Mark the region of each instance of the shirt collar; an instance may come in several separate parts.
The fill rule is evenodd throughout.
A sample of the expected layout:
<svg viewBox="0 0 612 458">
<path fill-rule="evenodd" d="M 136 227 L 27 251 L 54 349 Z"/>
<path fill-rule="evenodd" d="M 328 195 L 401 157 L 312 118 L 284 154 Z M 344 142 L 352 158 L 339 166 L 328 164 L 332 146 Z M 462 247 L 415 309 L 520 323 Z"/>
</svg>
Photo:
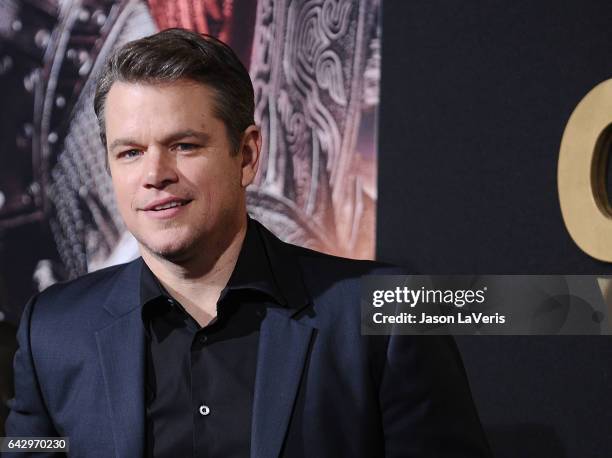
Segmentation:
<svg viewBox="0 0 612 458">
<path fill-rule="evenodd" d="M 263 243 L 253 220 L 247 216 L 247 231 L 234 269 L 226 286 L 221 293 L 220 301 L 232 290 L 246 290 L 251 289 L 265 293 L 280 304 L 286 304 L 286 300 L 281 293 L 272 272 L 270 259 L 264 247 Z M 159 297 L 171 298 L 170 294 L 164 288 L 144 261 L 141 272 L 140 293 L 142 306 Z"/>
</svg>

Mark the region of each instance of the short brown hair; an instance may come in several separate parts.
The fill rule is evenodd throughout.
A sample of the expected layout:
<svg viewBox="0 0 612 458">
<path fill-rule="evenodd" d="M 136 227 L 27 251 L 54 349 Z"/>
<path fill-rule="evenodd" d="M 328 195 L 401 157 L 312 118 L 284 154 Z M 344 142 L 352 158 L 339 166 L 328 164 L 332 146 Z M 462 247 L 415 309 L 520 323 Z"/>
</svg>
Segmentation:
<svg viewBox="0 0 612 458">
<path fill-rule="evenodd" d="M 98 80 L 94 100 L 94 110 L 99 123 L 101 141 L 106 147 L 106 135 L 104 117 L 105 100 L 111 87 L 117 81 L 132 83 L 162 83 L 186 79 L 205 84 L 213 89 L 216 101 L 214 109 L 215 115 L 224 122 L 234 153 L 238 151 L 244 130 L 254 122 L 254 91 L 248 72 L 231 48 L 214 37 L 178 28 L 173 28 L 130 42 L 119 48 L 110 56 Z"/>
</svg>

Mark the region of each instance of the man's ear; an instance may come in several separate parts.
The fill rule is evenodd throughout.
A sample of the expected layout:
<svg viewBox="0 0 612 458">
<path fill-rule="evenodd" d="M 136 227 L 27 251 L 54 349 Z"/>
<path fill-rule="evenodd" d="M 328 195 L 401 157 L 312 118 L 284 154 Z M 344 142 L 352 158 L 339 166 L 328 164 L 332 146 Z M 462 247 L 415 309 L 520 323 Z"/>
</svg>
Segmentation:
<svg viewBox="0 0 612 458">
<path fill-rule="evenodd" d="M 239 153 L 242 161 L 241 166 L 241 185 L 245 188 L 254 181 L 258 169 L 261 149 L 261 136 L 260 129 L 254 125 L 250 125 L 244 132 Z"/>
</svg>

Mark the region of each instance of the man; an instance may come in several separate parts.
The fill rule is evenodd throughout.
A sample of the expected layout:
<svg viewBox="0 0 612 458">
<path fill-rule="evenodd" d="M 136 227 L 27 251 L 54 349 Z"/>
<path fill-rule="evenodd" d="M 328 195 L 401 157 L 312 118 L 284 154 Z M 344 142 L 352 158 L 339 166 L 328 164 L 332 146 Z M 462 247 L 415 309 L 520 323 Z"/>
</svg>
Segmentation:
<svg viewBox="0 0 612 458">
<path fill-rule="evenodd" d="M 341 456 L 478 457 L 489 454 L 456 347 L 450 337 L 364 336 L 360 334 L 359 279 L 364 274 L 396 272 L 369 262 L 337 258 L 283 243 L 246 214 L 245 190 L 257 173 L 261 139 L 253 120 L 253 89 L 247 72 L 229 48 L 213 38 L 174 28 L 125 45 L 110 60 L 98 83 L 95 105 L 119 209 L 127 227 L 138 242 L 142 257 L 128 264 L 104 269 L 68 283 L 55 285 L 30 300 L 23 313 L 18 336 L 20 347 L 15 358 L 15 395 L 6 427 L 8 436 L 68 436 L 73 456 L 333 457 Z"/>
</svg>

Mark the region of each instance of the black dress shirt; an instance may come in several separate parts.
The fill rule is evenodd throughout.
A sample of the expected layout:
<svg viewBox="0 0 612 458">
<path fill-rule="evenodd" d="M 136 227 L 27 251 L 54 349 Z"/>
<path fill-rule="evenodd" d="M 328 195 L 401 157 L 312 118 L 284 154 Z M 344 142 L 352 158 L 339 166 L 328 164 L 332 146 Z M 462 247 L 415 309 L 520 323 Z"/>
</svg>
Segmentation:
<svg viewBox="0 0 612 458">
<path fill-rule="evenodd" d="M 146 388 L 146 457 L 248 457 L 250 452 L 252 409 L 260 325 L 268 307 L 280 306 L 284 301 L 275 282 L 268 257 L 258 232 L 249 218 L 247 231 L 236 266 L 217 303 L 217 317 L 203 328 L 185 310 L 178 301 L 171 297 L 144 263 L 141 282 L 142 315 L 147 337 Z"/>
</svg>

